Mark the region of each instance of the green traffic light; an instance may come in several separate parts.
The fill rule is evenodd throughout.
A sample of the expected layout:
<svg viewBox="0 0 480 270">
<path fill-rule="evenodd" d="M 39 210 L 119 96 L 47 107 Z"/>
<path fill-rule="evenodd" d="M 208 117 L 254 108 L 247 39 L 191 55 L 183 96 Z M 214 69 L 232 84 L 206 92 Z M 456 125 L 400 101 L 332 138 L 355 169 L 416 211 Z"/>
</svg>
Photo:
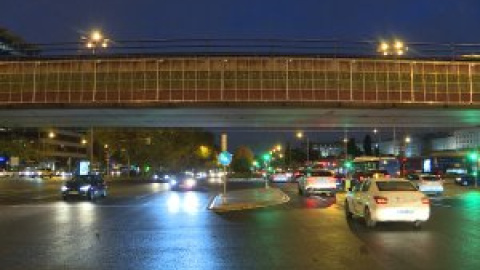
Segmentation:
<svg viewBox="0 0 480 270">
<path fill-rule="evenodd" d="M 267 153 L 263 155 L 264 162 L 265 161 L 269 161 L 271 159 L 271 155 Z"/>
<path fill-rule="evenodd" d="M 477 161 L 478 159 L 478 153 L 476 152 L 470 152 L 468 155 L 469 160 L 473 161 Z"/>
<path fill-rule="evenodd" d="M 352 166 L 352 162 L 348 161 L 346 161 L 344 165 L 345 165 L 346 168 L 351 168 Z"/>
</svg>

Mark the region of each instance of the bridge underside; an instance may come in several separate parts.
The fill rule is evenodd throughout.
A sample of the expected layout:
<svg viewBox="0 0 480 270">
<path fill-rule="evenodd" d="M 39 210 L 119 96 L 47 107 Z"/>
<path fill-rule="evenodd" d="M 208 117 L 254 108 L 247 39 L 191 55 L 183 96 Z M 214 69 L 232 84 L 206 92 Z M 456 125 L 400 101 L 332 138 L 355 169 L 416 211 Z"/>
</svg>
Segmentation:
<svg viewBox="0 0 480 270">
<path fill-rule="evenodd" d="M 48 108 L 0 108 L 0 126 L 9 127 L 194 127 L 217 128 L 310 128 L 323 127 L 327 128 L 342 127 L 354 128 L 359 127 L 420 127 L 425 128 L 470 127 L 480 126 L 480 109 L 470 108 L 433 108 L 419 106 L 395 108 L 369 107 L 346 108 L 339 106 L 300 106 L 272 105 L 260 104 L 240 107 L 227 105 L 219 106 L 204 105 L 200 106 L 137 106 L 116 106 L 108 108 L 92 106 L 88 107 Z"/>
</svg>

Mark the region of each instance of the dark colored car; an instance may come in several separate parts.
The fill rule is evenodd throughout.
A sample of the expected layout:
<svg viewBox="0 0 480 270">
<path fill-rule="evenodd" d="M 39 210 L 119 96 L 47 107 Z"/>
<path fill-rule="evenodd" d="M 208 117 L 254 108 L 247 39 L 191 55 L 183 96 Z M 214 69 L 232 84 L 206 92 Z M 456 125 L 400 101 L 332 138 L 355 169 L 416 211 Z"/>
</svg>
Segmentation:
<svg viewBox="0 0 480 270">
<path fill-rule="evenodd" d="M 198 187 L 198 183 L 199 183 L 197 179 L 195 179 L 194 175 L 190 173 L 178 173 L 174 175 L 171 175 L 170 180 L 170 186 L 171 190 L 194 190 Z"/>
<path fill-rule="evenodd" d="M 295 170 L 292 175 L 291 180 L 293 182 L 298 182 L 299 178 L 300 178 L 306 175 L 306 170 L 304 168 L 300 168 L 296 170 Z"/>
<path fill-rule="evenodd" d="M 459 175 L 455 177 L 455 183 L 459 185 L 466 186 L 470 186 L 475 184 L 475 176 L 471 175 L 463 174 L 464 175 Z M 477 183 L 479 183 L 480 181 L 477 180 Z"/>
<path fill-rule="evenodd" d="M 174 174 L 173 172 L 161 171 L 156 171 L 156 172 L 152 174 L 152 180 L 158 182 L 163 182 L 168 183 L 173 178 Z"/>
<path fill-rule="evenodd" d="M 83 198 L 87 198 L 89 200 L 94 200 L 100 197 L 107 197 L 107 187 L 101 175 L 84 175 L 80 176 L 75 176 L 64 184 L 61 189 L 63 199 L 67 199 L 74 196 Z"/>
</svg>

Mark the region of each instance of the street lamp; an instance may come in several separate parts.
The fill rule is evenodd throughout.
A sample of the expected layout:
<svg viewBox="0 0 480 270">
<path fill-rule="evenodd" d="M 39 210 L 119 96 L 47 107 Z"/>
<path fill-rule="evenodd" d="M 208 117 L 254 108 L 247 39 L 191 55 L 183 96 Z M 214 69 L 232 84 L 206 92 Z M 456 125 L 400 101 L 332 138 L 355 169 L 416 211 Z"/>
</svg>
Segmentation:
<svg viewBox="0 0 480 270">
<path fill-rule="evenodd" d="M 83 36 L 82 38 L 85 42 L 85 47 L 92 50 L 92 54 L 95 54 L 95 49 L 98 48 L 107 48 L 109 45 L 110 40 L 104 37 L 104 35 L 98 30 L 93 30 L 87 37 Z"/>
<path fill-rule="evenodd" d="M 377 51 L 384 56 L 393 55 L 401 56 L 405 54 L 408 49 L 408 48 L 403 41 L 399 40 L 395 40 L 391 42 L 385 41 L 380 42 L 378 46 Z"/>
<path fill-rule="evenodd" d="M 275 146 L 277 147 L 275 148 L 277 151 L 281 151 L 282 150 L 282 146 L 279 144 Z"/>
</svg>

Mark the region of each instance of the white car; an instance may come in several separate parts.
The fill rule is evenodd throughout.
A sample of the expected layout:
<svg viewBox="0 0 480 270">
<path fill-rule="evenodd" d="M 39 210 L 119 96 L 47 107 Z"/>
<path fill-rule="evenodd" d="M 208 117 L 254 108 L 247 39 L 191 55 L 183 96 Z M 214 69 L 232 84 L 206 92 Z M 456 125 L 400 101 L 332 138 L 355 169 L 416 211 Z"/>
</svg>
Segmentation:
<svg viewBox="0 0 480 270">
<path fill-rule="evenodd" d="M 428 220 L 430 216 L 430 200 L 409 181 L 402 179 L 380 178 L 382 179 L 368 179 L 356 186 L 347 194 L 345 204 L 345 211 L 347 218 L 352 218 L 353 215 L 363 217 L 368 227 L 374 227 L 377 222 L 410 222 L 416 227 L 420 227 L 422 223 Z"/>
<path fill-rule="evenodd" d="M 275 172 L 270 176 L 270 180 L 273 182 L 288 182 L 290 179 L 290 177 L 288 173 L 284 172 Z"/>
<path fill-rule="evenodd" d="M 314 170 L 312 171 L 306 171 L 304 175 L 298 180 L 298 188 L 299 194 L 303 195 L 318 194 L 328 194 L 334 197 L 337 191 L 337 181 L 335 177 L 335 172 L 328 170 Z"/>
<path fill-rule="evenodd" d="M 444 182 L 441 178 L 435 175 L 420 175 L 419 179 L 416 183 L 418 189 L 422 192 L 426 194 L 442 195 L 444 190 L 443 184 Z"/>
</svg>

